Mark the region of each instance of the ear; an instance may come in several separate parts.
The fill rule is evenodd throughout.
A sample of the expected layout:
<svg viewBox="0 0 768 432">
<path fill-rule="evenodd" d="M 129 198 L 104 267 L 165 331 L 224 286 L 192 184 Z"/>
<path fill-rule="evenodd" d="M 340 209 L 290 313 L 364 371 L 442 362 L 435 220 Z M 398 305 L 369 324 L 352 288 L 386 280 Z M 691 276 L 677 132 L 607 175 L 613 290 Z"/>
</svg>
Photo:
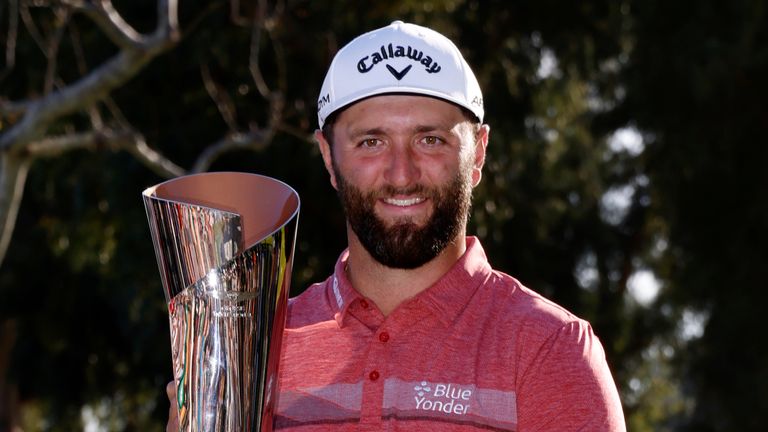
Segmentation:
<svg viewBox="0 0 768 432">
<path fill-rule="evenodd" d="M 329 173 L 331 185 L 338 190 L 335 176 L 335 172 L 333 168 L 332 155 L 332 150 L 330 145 L 323 134 L 321 130 L 315 130 L 314 136 L 317 143 L 322 156 L 325 167 L 328 173 Z"/>
<path fill-rule="evenodd" d="M 474 161 L 472 175 L 472 184 L 475 188 L 479 183 L 482 177 L 482 169 L 484 165 L 487 146 L 489 141 L 490 128 L 486 123 L 479 128 L 475 142 L 474 157 Z"/>
</svg>

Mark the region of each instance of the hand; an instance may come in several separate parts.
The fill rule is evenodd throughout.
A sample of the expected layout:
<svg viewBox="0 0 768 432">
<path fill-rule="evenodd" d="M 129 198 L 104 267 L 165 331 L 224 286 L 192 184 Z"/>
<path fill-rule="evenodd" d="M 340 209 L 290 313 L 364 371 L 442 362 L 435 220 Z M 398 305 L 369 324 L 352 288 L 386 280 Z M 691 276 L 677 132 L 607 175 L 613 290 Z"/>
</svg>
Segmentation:
<svg viewBox="0 0 768 432">
<path fill-rule="evenodd" d="M 169 399 L 170 405 L 169 409 L 168 422 L 166 428 L 166 432 L 178 432 L 179 430 L 178 416 L 177 399 L 177 390 L 175 381 L 172 381 L 167 384 L 166 388 L 166 392 Z"/>
</svg>

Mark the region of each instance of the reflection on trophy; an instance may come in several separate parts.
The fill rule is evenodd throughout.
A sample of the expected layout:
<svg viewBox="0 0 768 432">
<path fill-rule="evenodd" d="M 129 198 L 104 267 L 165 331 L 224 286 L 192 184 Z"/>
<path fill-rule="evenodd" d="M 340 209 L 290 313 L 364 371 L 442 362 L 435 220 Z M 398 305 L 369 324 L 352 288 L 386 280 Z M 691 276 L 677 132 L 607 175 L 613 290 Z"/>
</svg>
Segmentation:
<svg viewBox="0 0 768 432">
<path fill-rule="evenodd" d="M 169 313 L 174 376 L 176 380 L 180 430 L 185 432 L 240 431 L 270 431 L 277 390 L 277 370 L 285 318 L 299 209 L 299 195 L 286 184 L 264 176 L 241 173 L 207 173 L 177 178 L 146 189 L 143 195 Z"/>
</svg>

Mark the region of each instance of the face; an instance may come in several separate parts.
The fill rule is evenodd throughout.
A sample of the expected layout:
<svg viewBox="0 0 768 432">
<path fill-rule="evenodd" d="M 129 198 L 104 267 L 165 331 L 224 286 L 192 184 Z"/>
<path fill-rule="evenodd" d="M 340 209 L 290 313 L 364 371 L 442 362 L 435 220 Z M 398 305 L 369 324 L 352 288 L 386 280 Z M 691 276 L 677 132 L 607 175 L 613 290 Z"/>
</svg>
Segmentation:
<svg viewBox="0 0 768 432">
<path fill-rule="evenodd" d="M 332 144 L 327 142 L 321 134 L 317 136 L 332 183 L 338 192 L 354 237 L 381 264 L 394 268 L 417 268 L 436 257 L 448 245 L 464 234 L 473 188 L 480 180 L 488 134 L 488 126 L 476 127 L 455 105 L 432 98 L 419 96 L 388 95 L 370 98 L 355 104 L 341 112 L 334 123 Z"/>
</svg>

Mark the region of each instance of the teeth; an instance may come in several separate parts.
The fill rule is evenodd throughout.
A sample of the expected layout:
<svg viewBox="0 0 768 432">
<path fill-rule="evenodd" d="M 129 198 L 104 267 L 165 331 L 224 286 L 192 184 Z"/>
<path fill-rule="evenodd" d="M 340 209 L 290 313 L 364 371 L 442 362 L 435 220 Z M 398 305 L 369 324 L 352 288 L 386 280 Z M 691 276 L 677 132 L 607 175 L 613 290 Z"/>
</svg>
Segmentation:
<svg viewBox="0 0 768 432">
<path fill-rule="evenodd" d="M 418 198 L 400 199 L 389 198 L 383 199 L 387 204 L 405 207 L 417 204 L 424 201 L 424 198 L 420 197 L 416 197 Z"/>
</svg>

